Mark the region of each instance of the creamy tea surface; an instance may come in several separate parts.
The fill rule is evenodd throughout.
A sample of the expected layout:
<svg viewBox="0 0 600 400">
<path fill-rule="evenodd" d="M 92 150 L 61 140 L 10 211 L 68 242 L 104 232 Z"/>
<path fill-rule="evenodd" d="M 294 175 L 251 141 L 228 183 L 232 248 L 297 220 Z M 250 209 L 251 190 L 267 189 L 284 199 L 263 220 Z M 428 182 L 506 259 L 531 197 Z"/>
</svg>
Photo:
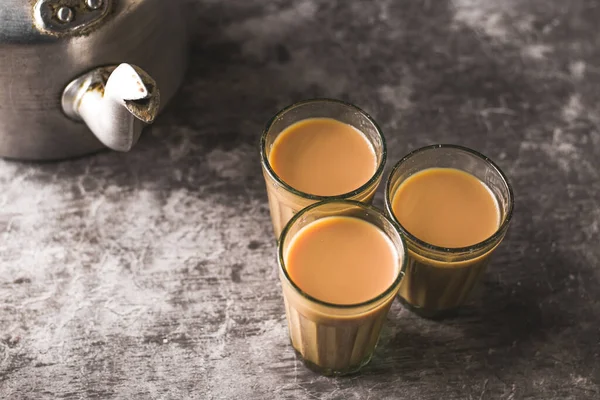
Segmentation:
<svg viewBox="0 0 600 400">
<path fill-rule="evenodd" d="M 393 197 L 392 210 L 396 218 L 407 231 L 419 239 L 435 246 L 451 248 L 466 247 L 481 242 L 490 237 L 497 231 L 500 221 L 500 212 L 496 199 L 488 187 L 481 181 L 469 173 L 454 168 L 428 168 L 412 175 L 401 184 Z"/>
<path fill-rule="evenodd" d="M 320 219 L 302 228 L 291 241 L 286 256 L 285 264 L 291 279 L 302 291 L 319 300 L 335 304 L 357 304 L 373 299 L 390 287 L 398 274 L 399 257 L 391 241 L 379 228 L 361 219 L 344 216 L 334 216 Z"/>
<path fill-rule="evenodd" d="M 363 133 L 350 125 L 331 118 L 310 118 L 295 123 L 284 130 L 274 142 L 269 157 L 269 162 L 273 170 L 283 181 L 296 190 L 313 195 L 332 196 L 344 194 L 357 189 L 369 181 L 377 169 L 377 160 L 373 147 Z"/>
</svg>

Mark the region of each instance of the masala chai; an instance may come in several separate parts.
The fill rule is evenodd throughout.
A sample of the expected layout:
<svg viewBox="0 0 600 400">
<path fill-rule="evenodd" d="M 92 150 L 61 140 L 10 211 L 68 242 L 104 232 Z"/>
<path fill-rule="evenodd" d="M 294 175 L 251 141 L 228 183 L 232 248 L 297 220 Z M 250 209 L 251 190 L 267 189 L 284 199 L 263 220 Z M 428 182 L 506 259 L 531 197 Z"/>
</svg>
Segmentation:
<svg viewBox="0 0 600 400">
<path fill-rule="evenodd" d="M 382 134 L 369 116 L 354 106 L 334 100 L 311 100 L 294 105 L 282 111 L 269 123 L 261 141 L 262 161 L 274 231 L 278 239 L 284 226 L 294 214 L 312 203 L 330 198 L 349 199 L 370 203 L 381 178 L 385 157 L 385 144 Z"/>
<path fill-rule="evenodd" d="M 470 246 L 485 240 L 494 234 L 498 228 L 500 220 L 500 214 L 497 202 L 491 191 L 486 185 L 469 173 L 452 168 L 429 168 L 416 173 L 404 181 L 397 190 L 392 201 L 392 211 L 402 226 L 420 240 L 440 247 L 455 248 Z"/>
<path fill-rule="evenodd" d="M 403 301 L 415 311 L 425 316 L 434 316 L 457 307 L 465 302 L 484 271 L 492 252 L 500 243 L 506 232 L 512 211 L 513 203 L 511 188 L 503 174 L 489 159 L 469 149 L 450 145 L 436 145 L 417 150 L 396 165 L 389 179 L 386 192 L 386 206 L 390 214 L 398 223 L 407 240 L 409 264 L 399 292 Z"/>
<path fill-rule="evenodd" d="M 275 173 L 285 182 L 296 190 L 313 195 L 324 196 L 336 196 L 350 192 L 364 185 L 373 175 L 377 167 L 377 160 L 373 147 L 362 133 L 352 126 L 330 118 L 311 118 L 296 123 L 285 129 L 274 142 L 269 157 L 269 161 Z"/>
<path fill-rule="evenodd" d="M 303 361 L 310 367 L 324 374 L 344 374 L 354 372 L 369 361 L 379 338 L 380 331 L 399 286 L 405 254 L 404 246 L 399 234 L 388 219 L 375 209 L 357 202 L 341 202 L 321 202 L 300 212 L 285 229 L 280 242 L 281 277 L 291 342 Z"/>
<path fill-rule="evenodd" d="M 333 216 L 318 220 L 306 226 L 292 239 L 285 257 L 286 267 L 291 279 L 305 293 L 324 302 L 344 305 L 361 303 L 369 300 L 384 292 L 391 284 L 397 275 L 398 263 L 398 256 L 391 242 L 382 231 L 370 223 L 354 217 Z"/>
</svg>

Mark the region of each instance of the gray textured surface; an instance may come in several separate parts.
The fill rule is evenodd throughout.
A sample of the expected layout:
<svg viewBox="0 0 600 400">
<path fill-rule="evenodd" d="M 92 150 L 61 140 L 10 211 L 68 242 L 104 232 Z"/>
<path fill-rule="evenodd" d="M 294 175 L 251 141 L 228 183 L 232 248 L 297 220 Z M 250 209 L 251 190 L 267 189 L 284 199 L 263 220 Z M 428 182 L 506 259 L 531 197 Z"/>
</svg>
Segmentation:
<svg viewBox="0 0 600 400">
<path fill-rule="evenodd" d="M 0 163 L 0 398 L 257 399 L 270 398 L 381 399 L 591 399 L 600 397 L 600 39 L 597 30 L 600 8 L 593 0 L 315 1 L 187 1 L 194 38 L 189 79 L 176 100 L 130 154 L 103 153 L 76 160 L 49 164 Z M 257 142 L 262 126 L 275 111 L 293 101 L 314 96 L 331 96 L 351 101 L 369 111 L 380 122 L 388 139 L 391 164 L 408 151 L 433 142 L 452 142 L 472 147 L 494 158 L 512 179 L 517 199 L 512 228 L 486 276 L 482 291 L 458 317 L 440 322 L 419 319 L 395 303 L 374 362 L 358 376 L 335 380 L 314 375 L 297 361 L 288 342 L 265 192 L 258 160 Z"/>
</svg>

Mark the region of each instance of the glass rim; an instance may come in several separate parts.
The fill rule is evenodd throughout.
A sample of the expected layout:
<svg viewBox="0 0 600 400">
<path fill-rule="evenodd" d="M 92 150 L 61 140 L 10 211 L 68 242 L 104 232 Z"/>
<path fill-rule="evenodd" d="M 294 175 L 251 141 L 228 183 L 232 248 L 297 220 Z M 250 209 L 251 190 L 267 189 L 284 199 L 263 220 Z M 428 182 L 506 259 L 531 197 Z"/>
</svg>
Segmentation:
<svg viewBox="0 0 600 400">
<path fill-rule="evenodd" d="M 452 144 L 434 144 L 419 148 L 410 152 L 397 162 L 392 169 L 387 180 L 385 190 L 385 204 L 386 210 L 399 228 L 401 233 L 406 236 L 409 240 L 428 250 L 436 252 L 449 254 L 470 253 L 484 248 L 496 242 L 505 232 L 512 217 L 514 206 L 514 198 L 512 186 L 506 175 L 497 164 L 488 157 L 477 151 L 464 146 Z M 400 166 L 417 154 L 431 150 L 444 148 L 458 150 L 471 154 L 480 159 L 492 167 L 502 179 L 508 190 L 508 209 L 503 220 L 499 225 L 495 232 L 489 237 L 472 245 L 461 247 L 449 247 L 437 246 L 429 243 L 418 238 L 409 232 L 398 220 L 393 212 L 392 205 L 391 186 L 392 178 Z"/>
<path fill-rule="evenodd" d="M 363 307 L 376 303 L 390 294 L 398 286 L 405 275 L 408 262 L 408 254 L 405 240 L 398 229 L 397 224 L 382 211 L 375 207 L 355 200 L 349 200 L 330 199 L 315 203 L 303 209 L 294 215 L 286 225 L 281 234 L 277 245 L 278 261 L 279 269 L 283 274 L 286 280 L 294 289 L 299 294 L 306 299 L 317 304 L 331 308 L 340 309 L 350 309 Z M 373 298 L 359 303 L 345 304 L 337 304 L 321 300 L 310 295 L 300 288 L 293 280 L 288 273 L 285 264 L 283 250 L 283 245 L 289 231 L 295 222 L 306 213 L 316 208 L 333 203 L 355 206 L 364 210 L 376 213 L 389 223 L 393 229 L 398 235 L 401 245 L 401 254 L 399 254 L 402 258 L 398 271 L 397 276 L 388 288 Z M 394 246 L 397 252 L 397 246 Z M 388 237 L 390 236 L 384 232 Z"/>
<path fill-rule="evenodd" d="M 270 118 L 265 127 L 261 136 L 260 143 L 260 149 L 261 163 L 269 175 L 274 180 L 288 191 L 295 195 L 309 200 L 322 201 L 332 199 L 341 200 L 348 199 L 357 195 L 364 191 L 377 181 L 383 174 L 387 158 L 387 146 L 385 138 L 381 129 L 374 119 L 365 111 L 351 103 L 340 100 L 328 98 L 313 98 L 296 102 L 283 108 Z M 266 138 L 272 126 L 277 119 L 294 108 L 312 103 L 332 103 L 344 106 L 352 109 L 367 119 L 374 127 L 382 143 L 381 158 L 374 173 L 368 181 L 359 187 L 351 191 L 337 195 L 327 196 L 311 194 L 296 189 L 287 183 L 274 171 L 269 162 L 266 150 Z"/>
</svg>

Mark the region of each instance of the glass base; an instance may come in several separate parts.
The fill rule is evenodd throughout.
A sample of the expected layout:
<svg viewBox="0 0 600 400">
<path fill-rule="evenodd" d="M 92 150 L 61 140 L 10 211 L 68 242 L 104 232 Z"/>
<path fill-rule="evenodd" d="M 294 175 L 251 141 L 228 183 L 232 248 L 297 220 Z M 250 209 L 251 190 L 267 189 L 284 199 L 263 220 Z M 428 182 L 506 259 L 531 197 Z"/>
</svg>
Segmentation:
<svg viewBox="0 0 600 400">
<path fill-rule="evenodd" d="M 300 359 L 307 368 L 321 375 L 335 377 L 352 375 L 357 373 L 365 366 L 371 361 L 372 353 L 357 365 L 351 366 L 340 370 L 329 368 L 323 367 L 316 364 L 303 358 L 300 352 L 293 347 L 297 357 Z"/>
<path fill-rule="evenodd" d="M 421 317 L 428 319 L 436 320 L 454 317 L 458 315 L 458 308 L 452 308 L 448 309 L 438 310 L 427 309 L 412 305 L 407 300 L 400 296 L 397 296 L 398 299 L 402 304 L 405 308 Z"/>
</svg>

